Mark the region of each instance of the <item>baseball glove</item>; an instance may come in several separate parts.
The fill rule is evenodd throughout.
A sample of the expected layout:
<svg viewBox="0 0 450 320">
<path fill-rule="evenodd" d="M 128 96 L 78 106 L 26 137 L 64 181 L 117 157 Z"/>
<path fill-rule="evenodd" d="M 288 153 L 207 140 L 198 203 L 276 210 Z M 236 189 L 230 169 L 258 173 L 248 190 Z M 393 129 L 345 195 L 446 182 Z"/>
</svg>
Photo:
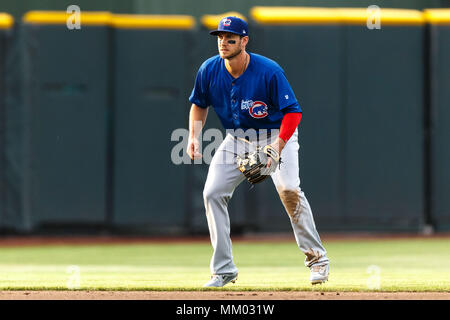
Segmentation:
<svg viewBox="0 0 450 320">
<path fill-rule="evenodd" d="M 243 157 L 237 156 L 237 164 L 239 169 L 244 175 L 251 184 L 256 184 L 261 182 L 267 178 L 272 173 L 275 171 L 281 160 L 279 153 L 270 145 L 266 145 L 263 149 L 259 145 L 255 151 L 245 153 Z M 270 167 L 266 167 L 269 158 L 272 159 Z"/>
</svg>

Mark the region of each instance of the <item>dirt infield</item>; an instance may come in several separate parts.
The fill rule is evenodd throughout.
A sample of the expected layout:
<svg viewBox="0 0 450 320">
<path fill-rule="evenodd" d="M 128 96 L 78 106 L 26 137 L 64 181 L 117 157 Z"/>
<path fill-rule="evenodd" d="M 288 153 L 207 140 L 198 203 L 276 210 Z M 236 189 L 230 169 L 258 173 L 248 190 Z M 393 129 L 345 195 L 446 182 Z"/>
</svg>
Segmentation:
<svg viewBox="0 0 450 320">
<path fill-rule="evenodd" d="M 282 292 L 229 292 L 225 291 L 221 292 L 201 291 L 197 292 L 177 291 L 74 291 L 0 291 L 0 300 L 450 300 L 450 292 L 341 292 L 300 292 L 296 291 Z"/>
</svg>

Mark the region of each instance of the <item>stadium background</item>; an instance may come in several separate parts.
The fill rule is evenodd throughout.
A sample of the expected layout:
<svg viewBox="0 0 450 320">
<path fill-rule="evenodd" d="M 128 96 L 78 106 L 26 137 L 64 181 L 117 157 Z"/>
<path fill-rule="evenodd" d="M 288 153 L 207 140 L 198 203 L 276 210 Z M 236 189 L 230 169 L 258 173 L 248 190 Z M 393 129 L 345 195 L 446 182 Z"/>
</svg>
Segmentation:
<svg viewBox="0 0 450 320">
<path fill-rule="evenodd" d="M 201 195 L 208 165 L 174 165 L 171 160 L 171 150 L 179 141 L 171 141 L 171 133 L 178 128 L 187 128 L 188 100 L 199 64 L 217 51 L 215 39 L 209 36 L 207 22 L 226 12 L 234 11 L 246 17 L 250 24 L 251 37 L 249 51 L 272 57 L 284 68 L 304 111 L 300 132 L 301 185 L 310 201 L 319 231 L 444 232 L 450 230 L 450 177 L 448 140 L 450 136 L 450 88 L 450 26 L 423 15 L 424 9 L 450 6 L 448 1 L 276 1 L 276 6 L 355 7 L 363 8 L 375 4 L 383 8 L 404 8 L 416 10 L 410 14 L 419 17 L 419 22 L 381 25 L 381 30 L 369 30 L 365 22 L 301 23 L 266 23 L 250 13 L 253 6 L 274 6 L 274 1 L 85 1 L 6 1 L 0 4 L 0 11 L 13 15 L 14 24 L 6 24 L 0 31 L 0 227 L 1 234 L 113 234 L 178 235 L 208 233 Z M 236 191 L 229 207 L 233 233 L 291 231 L 288 219 L 271 183 L 265 183 L 251 190 L 245 182 Z M 145 25 L 131 28 L 119 23 L 82 24 L 81 30 L 68 30 L 65 22 L 54 24 L 23 19 L 30 10 L 65 10 L 71 4 L 79 5 L 82 11 L 106 11 L 119 14 L 182 14 L 185 25 L 178 29 Z M 206 128 L 221 128 L 215 114 L 210 112 Z"/>
</svg>

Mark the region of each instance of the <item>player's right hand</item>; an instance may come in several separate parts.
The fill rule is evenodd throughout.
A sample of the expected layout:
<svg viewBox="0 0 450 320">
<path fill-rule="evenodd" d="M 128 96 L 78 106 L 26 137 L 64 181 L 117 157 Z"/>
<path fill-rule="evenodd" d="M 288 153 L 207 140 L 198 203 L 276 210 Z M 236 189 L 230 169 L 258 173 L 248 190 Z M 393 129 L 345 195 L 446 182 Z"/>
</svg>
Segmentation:
<svg viewBox="0 0 450 320">
<path fill-rule="evenodd" d="M 202 154 L 199 151 L 199 146 L 200 144 L 197 138 L 189 138 L 187 148 L 187 153 L 192 160 L 202 158 Z"/>
</svg>

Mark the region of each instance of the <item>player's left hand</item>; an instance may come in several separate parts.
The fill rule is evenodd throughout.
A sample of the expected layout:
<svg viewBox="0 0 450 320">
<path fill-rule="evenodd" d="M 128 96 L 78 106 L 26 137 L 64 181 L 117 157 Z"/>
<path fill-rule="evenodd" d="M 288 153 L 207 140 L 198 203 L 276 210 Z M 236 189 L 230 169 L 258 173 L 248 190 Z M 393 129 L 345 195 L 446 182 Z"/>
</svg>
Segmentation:
<svg viewBox="0 0 450 320">
<path fill-rule="evenodd" d="M 277 150 L 280 155 L 281 155 L 281 151 L 282 151 L 286 144 L 286 142 L 282 139 L 278 137 L 276 139 L 271 145 L 275 150 Z M 272 163 L 272 159 L 269 157 L 266 167 L 268 168 L 270 167 Z"/>
</svg>

